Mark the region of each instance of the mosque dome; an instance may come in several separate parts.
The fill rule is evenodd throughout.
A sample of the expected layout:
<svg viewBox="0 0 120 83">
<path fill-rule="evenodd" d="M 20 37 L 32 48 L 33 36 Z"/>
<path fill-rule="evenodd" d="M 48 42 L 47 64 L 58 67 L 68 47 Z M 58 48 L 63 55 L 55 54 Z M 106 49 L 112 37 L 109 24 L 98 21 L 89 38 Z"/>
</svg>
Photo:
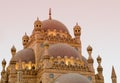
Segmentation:
<svg viewBox="0 0 120 83">
<path fill-rule="evenodd" d="M 25 48 L 27 49 L 20 50 L 19 53 L 18 51 L 14 57 L 12 57 L 11 61 L 17 61 L 18 62 L 20 60 L 24 62 L 28 62 L 27 63 L 31 61 L 33 63 L 35 63 L 35 57 L 33 49 L 29 48 Z"/>
<path fill-rule="evenodd" d="M 61 44 L 56 44 L 52 45 L 48 48 L 48 52 L 50 56 L 57 57 L 58 56 L 62 57 L 67 56 L 68 58 L 73 57 L 75 58 L 79 58 L 79 54 L 76 49 L 75 49 L 67 44 L 65 44 L 59 43 Z"/>
<path fill-rule="evenodd" d="M 77 50 L 73 47 L 67 44 L 60 43 L 58 44 L 50 45 L 48 49 L 49 56 L 55 57 L 56 58 L 58 56 L 63 57 L 67 56 L 68 58 L 72 57 L 76 58 L 80 58 L 80 56 Z M 85 57 L 83 56 L 82 55 L 82 60 L 83 60 L 86 65 L 87 63 L 87 61 Z"/>
<path fill-rule="evenodd" d="M 91 83 L 87 78 L 79 74 L 75 73 L 67 73 L 69 74 L 64 74 L 57 78 L 54 83 Z"/>
<path fill-rule="evenodd" d="M 54 30 L 58 31 L 61 31 L 69 33 L 68 29 L 67 28 L 64 24 L 57 20 L 51 19 L 46 20 L 42 21 L 42 28 L 45 30 L 49 30 L 47 29 L 52 30 L 56 29 Z"/>
</svg>

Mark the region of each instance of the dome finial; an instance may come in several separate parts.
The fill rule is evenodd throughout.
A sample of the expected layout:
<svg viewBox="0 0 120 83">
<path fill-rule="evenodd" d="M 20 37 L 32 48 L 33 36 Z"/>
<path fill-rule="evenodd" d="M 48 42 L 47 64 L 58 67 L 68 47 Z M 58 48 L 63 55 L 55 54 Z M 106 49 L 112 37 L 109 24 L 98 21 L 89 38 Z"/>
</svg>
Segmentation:
<svg viewBox="0 0 120 83">
<path fill-rule="evenodd" d="M 49 8 L 49 20 L 53 19 L 51 17 L 51 8 Z"/>
<path fill-rule="evenodd" d="M 39 17 L 37 17 L 37 21 L 39 21 Z"/>
<path fill-rule="evenodd" d="M 76 22 L 77 27 L 78 26 L 78 22 Z"/>
</svg>

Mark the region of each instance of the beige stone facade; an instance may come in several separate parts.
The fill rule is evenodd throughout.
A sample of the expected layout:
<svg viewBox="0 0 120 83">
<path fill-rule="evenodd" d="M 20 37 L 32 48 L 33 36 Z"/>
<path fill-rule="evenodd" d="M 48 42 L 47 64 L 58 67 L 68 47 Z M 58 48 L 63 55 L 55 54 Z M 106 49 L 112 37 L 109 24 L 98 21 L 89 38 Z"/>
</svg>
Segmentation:
<svg viewBox="0 0 120 83">
<path fill-rule="evenodd" d="M 89 58 L 85 58 L 82 54 L 81 50 L 82 48 L 80 36 L 81 36 L 81 28 L 78 24 L 78 23 L 73 27 L 74 35 L 76 37 L 73 38 L 70 34 L 66 26 L 62 23 L 57 20 L 54 20 L 51 16 L 51 9 L 49 12 L 49 16 L 48 20 L 41 21 L 38 17 L 34 24 L 34 28 L 32 33 L 29 37 L 25 32 L 25 35 L 22 37 L 23 49 L 17 52 L 15 46 L 12 47 L 11 50 L 12 57 L 9 63 L 9 65 L 8 67 L 4 67 L 6 66 L 6 62 L 4 59 L 2 62 L 3 69 L 1 73 L 1 83 L 57 83 L 56 80 L 63 75 L 67 74 L 72 73 L 80 74 L 80 75 L 85 77 L 90 81 L 88 82 L 97 83 L 104 83 L 104 77 L 102 73 L 103 71 L 103 69 L 101 65 L 101 58 L 99 55 L 97 59 L 98 65 L 97 69 L 98 73 L 96 74 L 95 75 L 95 70 L 93 65 L 94 61 L 94 60 L 92 57 L 92 47 L 90 46 L 87 47 L 88 57 Z M 117 83 L 114 69 L 113 67 L 112 76 L 112 83 Z M 84 81 L 83 79 L 80 83 L 83 81 Z M 68 76 L 73 75 L 71 74 Z"/>
</svg>

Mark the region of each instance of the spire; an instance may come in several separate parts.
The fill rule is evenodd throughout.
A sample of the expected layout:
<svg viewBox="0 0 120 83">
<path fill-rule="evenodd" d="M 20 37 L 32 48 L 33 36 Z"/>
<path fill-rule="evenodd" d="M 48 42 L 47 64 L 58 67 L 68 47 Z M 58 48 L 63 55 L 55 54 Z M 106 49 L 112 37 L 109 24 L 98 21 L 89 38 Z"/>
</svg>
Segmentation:
<svg viewBox="0 0 120 83">
<path fill-rule="evenodd" d="M 51 17 L 51 8 L 49 8 L 49 20 L 53 19 Z"/>
<path fill-rule="evenodd" d="M 112 83 L 117 83 L 117 77 L 115 71 L 114 66 L 112 66 L 112 71 L 111 75 Z"/>
<path fill-rule="evenodd" d="M 37 21 L 39 21 L 39 17 L 37 17 Z"/>
<path fill-rule="evenodd" d="M 78 23 L 79 22 L 76 22 L 76 26 L 79 26 Z"/>
<path fill-rule="evenodd" d="M 112 69 L 111 78 L 114 78 L 112 77 L 116 78 L 116 74 L 114 68 L 114 66 L 112 66 Z"/>
</svg>

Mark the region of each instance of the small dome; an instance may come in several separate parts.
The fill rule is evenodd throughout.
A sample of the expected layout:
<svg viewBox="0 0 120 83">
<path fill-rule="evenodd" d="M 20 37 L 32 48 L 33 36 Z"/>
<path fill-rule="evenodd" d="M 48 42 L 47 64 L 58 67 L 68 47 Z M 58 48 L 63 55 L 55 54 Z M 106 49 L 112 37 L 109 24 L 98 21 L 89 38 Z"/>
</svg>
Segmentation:
<svg viewBox="0 0 120 83">
<path fill-rule="evenodd" d="M 78 24 L 77 22 L 76 25 L 75 24 L 74 29 L 78 28 L 76 29 L 81 29 L 81 28 Z"/>
<path fill-rule="evenodd" d="M 2 65 L 6 65 L 6 60 L 4 59 L 3 58 Z"/>
<path fill-rule="evenodd" d="M 20 60 L 26 62 L 32 61 L 30 62 L 35 63 L 35 55 L 33 49 L 29 48 L 25 48 L 27 49 L 24 49 L 16 53 L 16 55 L 10 60 L 14 61 L 18 61 L 17 62 Z"/>
<path fill-rule="evenodd" d="M 29 39 L 29 37 L 26 32 L 25 35 L 21 38 L 24 39 Z"/>
<path fill-rule="evenodd" d="M 37 19 L 34 23 L 34 25 L 41 24 L 41 22 L 37 16 Z"/>
<path fill-rule="evenodd" d="M 90 45 L 87 47 L 87 51 L 92 51 L 92 47 Z"/>
<path fill-rule="evenodd" d="M 79 74 L 75 73 L 67 73 L 69 74 L 64 74 L 57 78 L 54 83 L 91 83 L 87 78 Z"/>
<path fill-rule="evenodd" d="M 101 63 L 101 57 L 99 55 L 97 58 L 97 62 L 100 63 Z"/>
<path fill-rule="evenodd" d="M 52 30 L 56 29 L 56 31 L 60 31 L 61 29 L 61 31 L 69 33 L 69 32 L 66 26 L 62 23 L 56 20 L 50 19 L 52 20 L 49 19 L 47 20 L 42 21 L 42 27 L 44 30 L 48 30 L 48 29 Z"/>
<path fill-rule="evenodd" d="M 16 49 L 14 45 L 13 45 L 11 49 L 11 51 L 16 51 Z"/>
</svg>

